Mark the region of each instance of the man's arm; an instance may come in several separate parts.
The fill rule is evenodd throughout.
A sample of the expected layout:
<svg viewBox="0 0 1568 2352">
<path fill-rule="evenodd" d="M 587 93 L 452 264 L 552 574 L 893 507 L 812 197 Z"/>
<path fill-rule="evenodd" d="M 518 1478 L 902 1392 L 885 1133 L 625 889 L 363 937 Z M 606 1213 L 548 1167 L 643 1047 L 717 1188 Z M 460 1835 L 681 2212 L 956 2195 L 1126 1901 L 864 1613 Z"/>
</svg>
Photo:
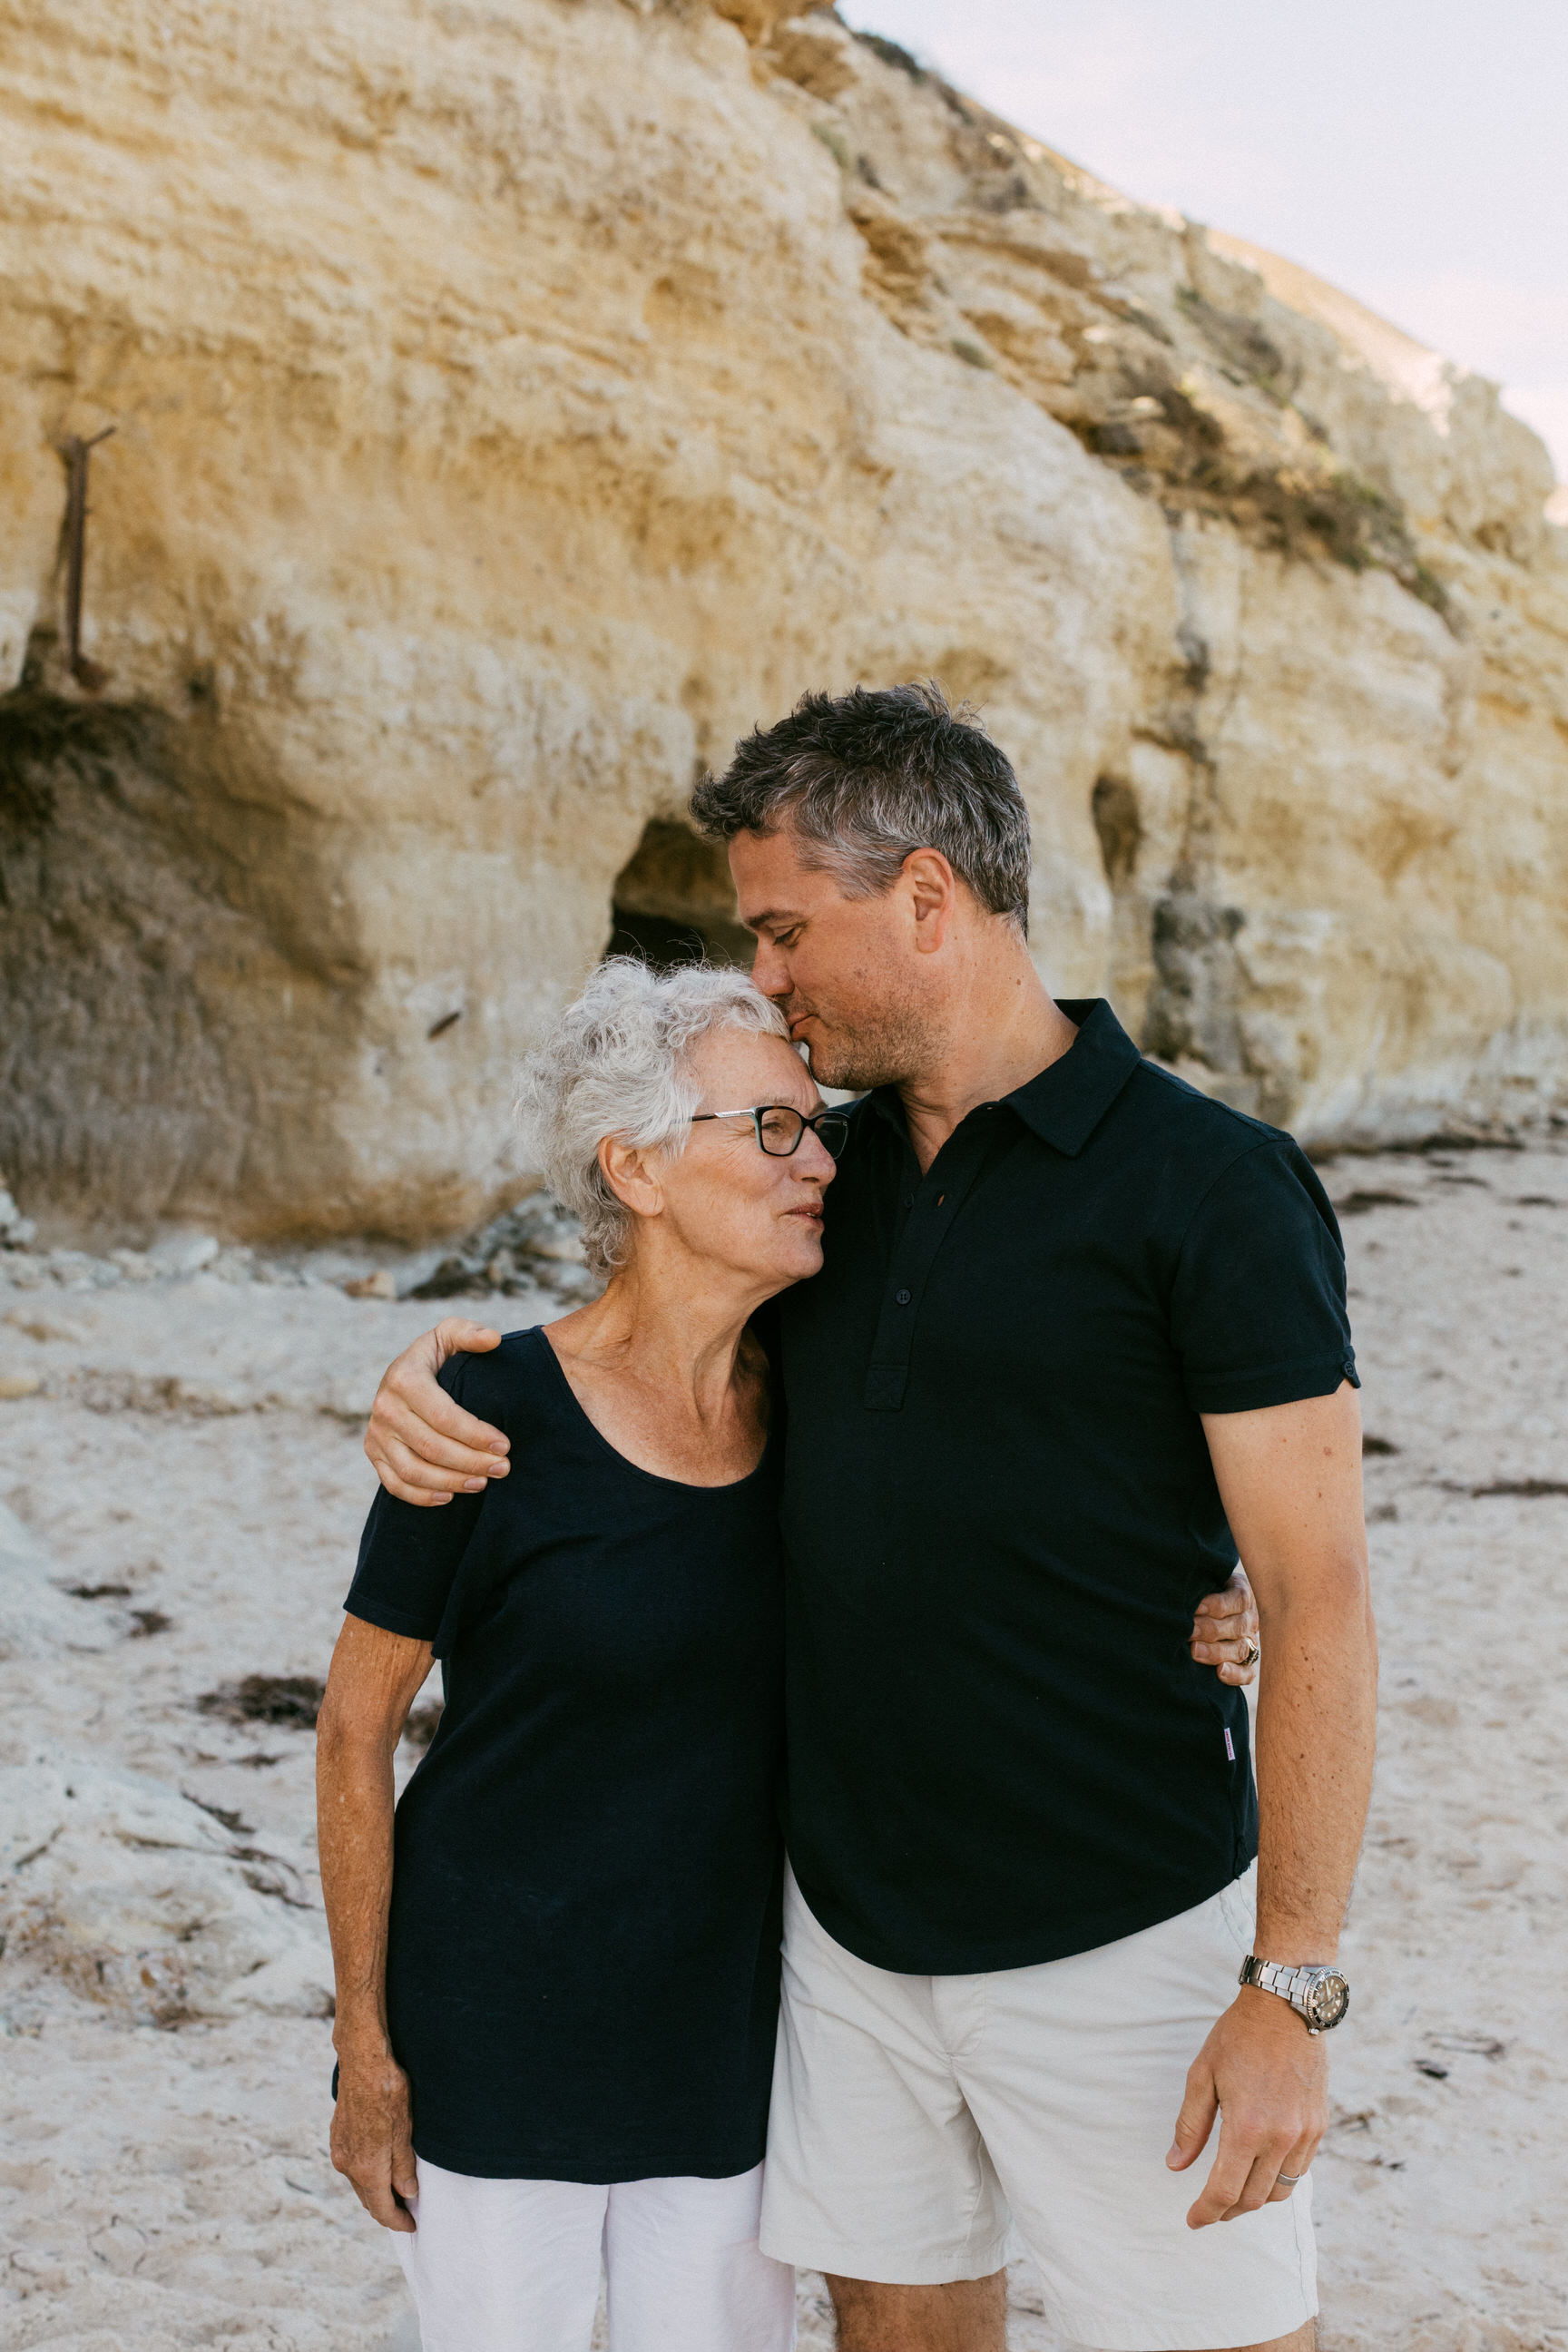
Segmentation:
<svg viewBox="0 0 1568 2352">
<path fill-rule="evenodd" d="M 404 2201 L 417 2194 L 409 2086 L 391 2048 L 385 2006 L 387 1930 L 393 1870 L 394 1753 L 411 1705 L 430 1669 L 431 1644 L 384 1631 L 351 1615 L 344 1618 L 318 1722 L 317 1777 L 320 1871 L 337 1979 L 333 2043 L 339 2057 L 339 2086 L 331 2135 L 331 2159 L 376 2221 L 394 2231 L 409 2232 L 416 2227 Z"/>
<path fill-rule="evenodd" d="M 411 1344 L 390 1366 L 377 1389 L 363 1448 L 384 1488 L 403 1502 L 428 1508 L 447 1503 L 454 1493 L 482 1493 L 487 1480 L 507 1475 L 510 1442 L 504 1434 L 462 1409 L 439 1386 L 436 1375 L 452 1354 L 489 1352 L 500 1344 L 500 1333 L 462 1318 L 448 1318 Z"/>
<path fill-rule="evenodd" d="M 363 1447 L 384 1489 L 399 1499 L 426 1508 L 444 1505 L 457 1493 L 479 1493 L 489 1479 L 508 1475 L 509 1439 L 461 1408 L 440 1388 L 436 1376 L 451 1354 L 487 1352 L 500 1344 L 500 1335 L 485 1326 L 453 1317 L 413 1342 L 389 1367 L 377 1390 Z M 1237 1687 L 1255 1680 L 1259 1631 L 1254 1599 L 1239 1572 L 1226 1588 L 1200 1602 L 1188 1644 L 1196 1662 L 1213 1665 L 1222 1680 Z"/>
<path fill-rule="evenodd" d="M 1260 1843 L 1256 1953 L 1289 1964 L 1332 1963 L 1363 1837 L 1373 1761 L 1376 1658 L 1362 1506 L 1360 1404 L 1348 1382 L 1331 1395 L 1256 1411 L 1203 1417 L 1222 1500 L 1257 1596 L 1267 1660 L 1256 1724 Z M 1289 2194 L 1278 2175 L 1304 2173 L 1314 2157 L 1327 2122 L 1327 2048 L 1283 1999 L 1245 1987 L 1214 2028 L 1191 2070 L 1168 2165 L 1181 2170 L 1197 2159 L 1221 2112 L 1219 2151 L 1188 2221 L 1199 2228 Z"/>
</svg>

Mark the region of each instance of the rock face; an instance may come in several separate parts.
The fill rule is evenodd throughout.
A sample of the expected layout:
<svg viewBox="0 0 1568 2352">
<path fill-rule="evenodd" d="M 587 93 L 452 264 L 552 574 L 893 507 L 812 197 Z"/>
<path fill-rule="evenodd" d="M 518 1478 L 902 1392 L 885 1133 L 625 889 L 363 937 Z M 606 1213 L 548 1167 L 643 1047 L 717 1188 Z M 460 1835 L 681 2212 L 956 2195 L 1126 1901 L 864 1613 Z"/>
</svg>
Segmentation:
<svg viewBox="0 0 1568 2352">
<path fill-rule="evenodd" d="M 253 2009 L 319 2017 L 331 2014 L 331 1969 L 321 1913 L 309 1898 L 297 1864 L 245 1841 L 207 1808 L 155 1780 L 86 1754 L 66 1758 L 54 1750 L 0 1766 L 0 1953 L 8 1954 L 7 1997 L 26 2005 L 30 1986 L 53 1978 L 131 2021 L 163 2025 Z M 0 1503 L 0 1658 L 69 1667 L 72 1656 L 115 1646 L 126 1628 L 65 1591 L 46 1549 L 5 1506 Z"/>
<path fill-rule="evenodd" d="M 0 1930 L 24 1977 L 58 1977 L 128 2021 L 167 2027 L 195 2017 L 224 2017 L 247 2009 L 322 2018 L 332 2014 L 331 1966 L 321 1914 L 303 1896 L 298 1874 L 287 1861 L 231 1837 L 203 1808 L 151 1779 L 79 1755 L 0 1769 L 0 1806 L 7 1826 L 0 1848 Z"/>
<path fill-rule="evenodd" d="M 514 1056 L 626 918 L 728 938 L 721 887 L 673 831 L 695 772 L 809 687 L 933 674 L 977 702 L 1018 767 L 1037 824 L 1034 945 L 1064 992 L 1109 992 L 1151 1052 L 1311 1139 L 1394 1139 L 1551 1108 L 1568 1029 L 1568 539 L 1543 520 L 1550 466 L 1492 393 L 1291 266 L 1126 200 L 918 71 L 893 47 L 763 0 L 477 0 L 128 5 L 17 0 L 7 15 L 0 261 L 0 1165 L 22 1201 L 126 1221 L 200 1216 L 237 1234 L 455 1228 L 519 1189 L 505 1112 Z M 80 658 L 67 641 L 62 445 L 115 427 L 91 457 Z"/>
</svg>

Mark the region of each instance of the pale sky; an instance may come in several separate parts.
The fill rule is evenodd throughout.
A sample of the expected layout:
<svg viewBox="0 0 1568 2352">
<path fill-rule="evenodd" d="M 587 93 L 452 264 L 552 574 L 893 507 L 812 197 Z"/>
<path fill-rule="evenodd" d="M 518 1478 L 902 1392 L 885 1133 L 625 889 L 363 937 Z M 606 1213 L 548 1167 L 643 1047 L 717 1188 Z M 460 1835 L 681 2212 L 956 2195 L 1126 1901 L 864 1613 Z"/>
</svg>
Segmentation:
<svg viewBox="0 0 1568 2352">
<path fill-rule="evenodd" d="M 839 0 L 847 22 L 889 37 L 1010 121 L 1142 201 L 1168 205 L 1287 256 L 1345 289 L 1422 341 L 1505 386 L 1508 405 L 1542 434 L 1568 482 L 1568 0 Z"/>
</svg>

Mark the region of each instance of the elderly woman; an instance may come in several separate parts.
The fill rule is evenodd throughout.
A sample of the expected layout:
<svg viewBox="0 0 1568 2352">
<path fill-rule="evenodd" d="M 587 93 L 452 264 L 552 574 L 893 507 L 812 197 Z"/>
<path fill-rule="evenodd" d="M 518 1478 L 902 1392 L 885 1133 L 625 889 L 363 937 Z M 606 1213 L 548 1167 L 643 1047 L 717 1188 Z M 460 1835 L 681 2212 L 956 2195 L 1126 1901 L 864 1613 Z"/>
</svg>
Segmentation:
<svg viewBox="0 0 1568 2352">
<path fill-rule="evenodd" d="M 768 1364 L 747 1323 L 763 1300 L 819 1267 L 823 1199 L 847 1122 L 824 1106 L 778 1013 L 737 973 L 605 964 L 527 1072 L 526 1095 L 552 1190 L 581 1215 L 589 1262 L 609 1278 L 596 1303 L 445 1368 L 448 1392 L 514 1438 L 512 1477 L 432 1513 L 379 1495 L 366 1528 L 320 1722 L 320 1860 L 337 1972 L 335 2161 L 400 2247 L 428 2352 L 581 2352 L 589 2343 L 604 2254 L 615 2352 L 772 2352 L 794 2341 L 793 2274 L 757 2248 L 760 2179 L 778 2000 L 780 1924 L 781 1570 Z M 447 1704 L 435 1740 L 394 1812 L 392 1755 L 433 1657 L 442 1660 Z"/>
</svg>

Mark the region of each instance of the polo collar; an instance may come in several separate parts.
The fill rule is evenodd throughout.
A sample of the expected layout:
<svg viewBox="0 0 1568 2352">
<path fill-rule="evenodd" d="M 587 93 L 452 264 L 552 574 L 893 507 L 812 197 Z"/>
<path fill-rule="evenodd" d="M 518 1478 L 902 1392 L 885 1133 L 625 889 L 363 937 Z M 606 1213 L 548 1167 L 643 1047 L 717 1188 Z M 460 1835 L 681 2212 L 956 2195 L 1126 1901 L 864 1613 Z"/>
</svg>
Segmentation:
<svg viewBox="0 0 1568 2352">
<path fill-rule="evenodd" d="M 1077 1157 L 1143 1058 L 1105 1000 L 1058 1000 L 1059 1011 L 1078 1026 L 1079 1034 L 1066 1054 L 1004 1100 L 1043 1141 L 1068 1156 Z"/>
<path fill-rule="evenodd" d="M 1066 1054 L 1002 1100 L 1041 1140 L 1067 1156 L 1077 1157 L 1143 1058 L 1105 1000 L 1058 1000 L 1059 1008 L 1079 1033 Z M 900 1099 L 894 1087 L 877 1088 L 869 1097 L 877 1112 L 901 1135 L 907 1133 Z"/>
</svg>

